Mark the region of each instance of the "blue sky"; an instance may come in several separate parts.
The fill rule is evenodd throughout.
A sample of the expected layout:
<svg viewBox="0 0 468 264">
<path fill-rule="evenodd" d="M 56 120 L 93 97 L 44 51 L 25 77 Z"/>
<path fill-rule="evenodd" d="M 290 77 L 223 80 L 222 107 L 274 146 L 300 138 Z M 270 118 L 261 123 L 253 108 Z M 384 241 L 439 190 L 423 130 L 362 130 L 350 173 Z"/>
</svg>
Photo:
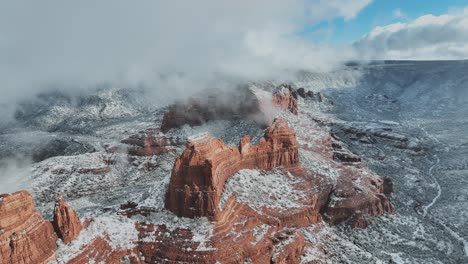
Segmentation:
<svg viewBox="0 0 468 264">
<path fill-rule="evenodd" d="M 468 0 L 374 0 L 371 4 L 366 7 L 353 19 L 345 21 L 343 18 L 338 18 L 331 21 L 326 21 L 314 26 L 306 28 L 301 34 L 307 35 L 314 40 L 330 42 L 336 44 L 351 43 L 370 31 L 377 26 L 383 26 L 398 22 L 404 22 L 407 20 L 412 20 L 423 15 L 429 14 L 438 15 L 446 14 L 451 9 L 464 7 L 468 5 Z"/>
</svg>

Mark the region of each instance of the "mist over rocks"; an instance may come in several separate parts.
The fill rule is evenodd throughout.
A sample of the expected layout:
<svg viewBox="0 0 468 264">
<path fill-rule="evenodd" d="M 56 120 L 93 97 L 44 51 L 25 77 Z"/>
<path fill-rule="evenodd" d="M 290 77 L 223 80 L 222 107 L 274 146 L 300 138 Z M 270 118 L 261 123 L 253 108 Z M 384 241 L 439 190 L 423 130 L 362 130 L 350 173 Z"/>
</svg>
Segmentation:
<svg viewBox="0 0 468 264">
<path fill-rule="evenodd" d="M 238 149 L 243 135 L 252 135 L 252 141 L 242 140 L 240 145 L 248 151 L 260 142 L 265 131 L 252 121 L 240 118 L 229 120 L 208 120 L 198 125 L 183 125 L 163 133 L 159 128 L 169 107 L 157 105 L 155 111 L 129 117 L 118 117 L 94 121 L 90 119 L 82 124 L 86 129 L 70 132 L 34 132 L 30 138 L 40 134 L 61 135 L 91 144 L 95 152 L 52 157 L 30 164 L 33 168 L 20 176 L 28 180 L 37 208 L 45 218 L 52 220 L 56 192 L 63 192 L 68 203 L 83 221 L 84 228 L 70 244 L 58 242 L 57 259 L 65 262 L 84 263 L 90 261 L 118 261 L 124 259 L 137 263 L 164 260 L 208 262 L 251 259 L 254 263 L 292 258 L 298 261 L 338 262 L 350 259 L 352 263 L 394 259 L 397 251 L 402 258 L 433 261 L 446 257 L 442 251 L 430 251 L 429 247 L 451 248 L 458 259 L 463 260 L 463 231 L 454 230 L 449 223 L 463 224 L 451 210 L 463 202 L 464 192 L 452 186 L 457 198 L 446 192 L 446 182 L 438 175 L 448 168 L 450 177 L 460 177 L 463 173 L 463 136 L 450 138 L 441 133 L 439 122 L 449 122 L 445 115 L 463 118 L 464 104 L 453 105 L 456 101 L 447 96 L 431 98 L 427 89 L 450 69 L 458 81 L 441 91 L 435 86 L 436 94 L 457 94 L 464 79 L 459 63 L 447 64 L 439 68 L 429 63 L 401 63 L 350 66 L 338 72 L 324 74 L 303 72 L 291 86 L 294 92 L 300 87 L 315 94 L 321 93 L 326 100 L 320 102 L 315 98 L 297 96 L 297 116 L 287 108 L 271 112 L 285 119 L 296 136 L 300 166 L 288 169 L 279 167 L 270 171 L 242 170 L 235 173 L 226 181 L 218 206 L 220 210 L 219 221 L 213 222 L 203 217 L 194 219 L 177 216 L 164 208 L 166 194 L 169 189 L 174 162 L 186 149 L 186 141 L 192 136 L 206 131 L 223 140 L 227 148 Z M 249 87 L 260 101 L 271 102 L 276 88 L 284 82 L 251 83 Z M 408 243 L 408 250 L 391 243 L 396 238 Z M 450 126 L 453 133 L 461 133 L 461 123 Z M 402 109 L 414 111 L 407 115 L 392 112 Z M 414 83 L 409 77 L 421 75 L 425 77 Z M 399 106 L 389 112 L 386 101 Z M 383 86 L 379 76 L 385 76 L 387 82 Z M 449 214 L 451 218 L 442 218 L 439 212 Z M 435 101 L 437 106 L 435 112 L 429 111 Z M 397 76 L 409 76 L 407 81 L 400 80 Z M 351 243 L 359 243 L 360 247 L 347 247 Z M 410 85 L 414 91 L 405 90 L 404 85 Z M 232 244 L 236 249 L 241 255 L 232 253 Z M 442 194 L 437 198 L 438 182 Z M 411 251 L 422 253 L 416 257 Z M 451 150 L 459 156 L 451 156 Z M 4 138 L 13 138 L 11 133 Z M 11 172 L 6 175 L 21 175 Z"/>
</svg>

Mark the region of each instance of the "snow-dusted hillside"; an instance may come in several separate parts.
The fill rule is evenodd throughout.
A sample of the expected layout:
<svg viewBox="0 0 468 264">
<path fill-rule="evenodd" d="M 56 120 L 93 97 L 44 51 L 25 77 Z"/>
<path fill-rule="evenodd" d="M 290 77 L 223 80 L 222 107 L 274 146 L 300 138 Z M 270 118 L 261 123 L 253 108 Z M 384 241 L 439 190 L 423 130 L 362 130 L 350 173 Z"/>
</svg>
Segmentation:
<svg viewBox="0 0 468 264">
<path fill-rule="evenodd" d="M 345 225 L 320 227 L 320 232 L 313 226 L 303 230 L 306 239 L 314 244 L 322 244 L 331 254 L 325 262 L 336 263 L 468 263 L 468 160 L 468 62 L 389 62 L 350 66 L 328 73 L 298 72 L 294 85 L 325 94 L 326 102 L 321 104 L 299 98 L 299 116 L 286 116 L 300 135 L 307 135 L 309 131 L 301 130 L 300 121 L 312 119 L 334 132 L 346 142 L 352 151 L 361 155 L 368 166 L 380 175 L 390 177 L 394 183 L 393 200 L 396 204 L 397 214 L 371 220 L 370 227 L 362 230 L 352 229 Z M 79 213 L 82 218 L 95 217 L 99 218 L 87 232 L 98 232 L 128 223 L 110 215 L 123 203 L 131 201 L 160 210 L 150 220 L 156 223 L 166 223 L 169 227 L 188 226 L 194 227 L 201 226 L 198 237 L 202 240 L 211 234 L 205 232 L 209 224 L 204 218 L 194 221 L 178 218 L 163 209 L 164 198 L 174 160 L 183 151 L 186 137 L 206 131 L 230 144 L 236 144 L 243 135 L 250 134 L 255 142 L 261 138 L 263 130 L 250 121 L 215 121 L 196 127 L 185 126 L 167 133 L 177 141 L 175 151 L 155 157 L 135 157 L 130 161 L 126 154 L 105 152 L 109 146 L 121 146 L 120 140 L 145 129 L 159 127 L 166 105 L 154 102 L 145 93 L 103 87 L 90 95 L 73 96 L 53 93 L 40 95 L 37 100 L 23 103 L 16 114 L 16 122 L 0 133 L 0 180 L 9 184 L 1 186 L 1 193 L 22 187 L 32 191 L 38 209 L 49 219 L 56 191 L 64 192 L 68 201 Z M 254 207 L 265 202 L 286 208 L 293 207 L 296 200 L 304 194 L 291 191 L 282 174 L 244 170 L 238 173 L 226 186 L 226 197 L 233 192 L 240 192 L 239 198 Z M 333 180 L 333 172 L 321 167 L 321 163 L 300 152 L 302 161 L 306 167 L 318 167 Z M 292 195 L 281 201 L 259 201 L 262 197 L 252 192 L 259 190 L 281 196 Z M 83 241 L 77 241 L 70 246 L 60 245 L 59 258 L 66 260 Z M 315 259 L 321 254 L 310 247 L 303 258 L 304 262 Z M 257 89 L 269 89 L 280 80 L 251 84 Z M 112 241 L 135 235 L 124 230 L 122 234 L 112 232 Z M 255 181 L 249 183 L 245 178 L 251 174 L 259 174 Z M 125 241 L 114 241 L 117 245 Z"/>
</svg>

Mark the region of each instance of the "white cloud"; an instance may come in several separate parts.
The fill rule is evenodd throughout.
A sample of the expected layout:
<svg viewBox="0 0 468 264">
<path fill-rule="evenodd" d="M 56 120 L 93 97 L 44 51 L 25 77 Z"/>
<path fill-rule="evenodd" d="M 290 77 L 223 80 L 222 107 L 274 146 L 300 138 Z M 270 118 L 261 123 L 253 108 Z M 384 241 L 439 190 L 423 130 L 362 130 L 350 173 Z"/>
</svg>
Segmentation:
<svg viewBox="0 0 468 264">
<path fill-rule="evenodd" d="M 367 59 L 418 59 L 427 60 L 450 59 L 468 59 L 468 8 L 458 13 L 451 13 L 438 16 L 430 15 L 425 15 L 415 19 L 407 23 L 397 23 L 381 27 L 377 27 L 357 41 L 354 45 L 359 51 L 361 56 Z"/>
<path fill-rule="evenodd" d="M 266 0 L 250 1 L 246 0 L 230 1 L 209 0 L 193 1 L 169 0 L 149 0 L 129 1 L 125 0 L 93 1 L 89 0 L 73 1 L 44 0 L 40 1 L 0 1 L 0 93 L 0 105 L 36 92 L 51 86 L 74 89 L 102 82 L 122 83 L 127 84 L 144 83 L 162 89 L 170 84 L 161 83 L 160 75 L 172 72 L 185 73 L 186 78 L 192 77 L 198 80 L 220 73 L 242 77 L 263 76 L 286 68 L 303 67 L 313 69 L 324 69 L 337 61 L 339 56 L 328 48 L 321 52 L 323 47 L 295 36 L 295 32 L 302 30 L 305 26 L 318 22 L 335 18 L 352 19 L 370 0 Z"/>
<path fill-rule="evenodd" d="M 399 8 L 398 8 L 393 11 L 393 17 L 397 19 L 409 20 L 408 19 L 408 17 L 406 13 L 404 12 Z"/>
</svg>

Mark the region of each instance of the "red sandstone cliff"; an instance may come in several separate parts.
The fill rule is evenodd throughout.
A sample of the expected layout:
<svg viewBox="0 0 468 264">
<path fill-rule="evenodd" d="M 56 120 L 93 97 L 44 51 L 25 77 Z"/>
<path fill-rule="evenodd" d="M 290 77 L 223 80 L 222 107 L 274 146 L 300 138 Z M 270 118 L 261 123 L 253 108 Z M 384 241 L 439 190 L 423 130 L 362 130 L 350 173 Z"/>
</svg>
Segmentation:
<svg viewBox="0 0 468 264">
<path fill-rule="evenodd" d="M 266 131 L 263 139 L 256 145 L 251 145 L 249 136 L 244 137 L 237 148 L 226 146 L 222 140 L 213 138 L 208 134 L 196 138 L 192 138 L 183 154 L 175 162 L 168 191 L 166 197 L 166 208 L 172 211 L 179 216 L 192 217 L 206 216 L 213 220 L 217 218 L 219 200 L 222 193 L 224 184 L 228 178 L 241 169 L 256 169 L 269 170 L 280 166 L 287 167 L 298 165 L 298 148 L 294 131 L 290 129 L 286 121 L 278 118 Z"/>
<path fill-rule="evenodd" d="M 54 211 L 54 218 L 52 223 L 55 231 L 60 239 L 65 243 L 69 243 L 75 239 L 79 234 L 83 228 L 80 220 L 76 212 L 65 202 L 62 194 L 59 194 L 56 201 Z"/>
<path fill-rule="evenodd" d="M 53 229 L 52 224 L 44 220 L 38 211 L 36 211 L 31 195 L 27 191 L 23 191 L 10 194 L 4 194 L 0 195 L 0 264 L 21 263 L 46 263 L 55 259 L 56 243 L 57 237 Z"/>
</svg>

